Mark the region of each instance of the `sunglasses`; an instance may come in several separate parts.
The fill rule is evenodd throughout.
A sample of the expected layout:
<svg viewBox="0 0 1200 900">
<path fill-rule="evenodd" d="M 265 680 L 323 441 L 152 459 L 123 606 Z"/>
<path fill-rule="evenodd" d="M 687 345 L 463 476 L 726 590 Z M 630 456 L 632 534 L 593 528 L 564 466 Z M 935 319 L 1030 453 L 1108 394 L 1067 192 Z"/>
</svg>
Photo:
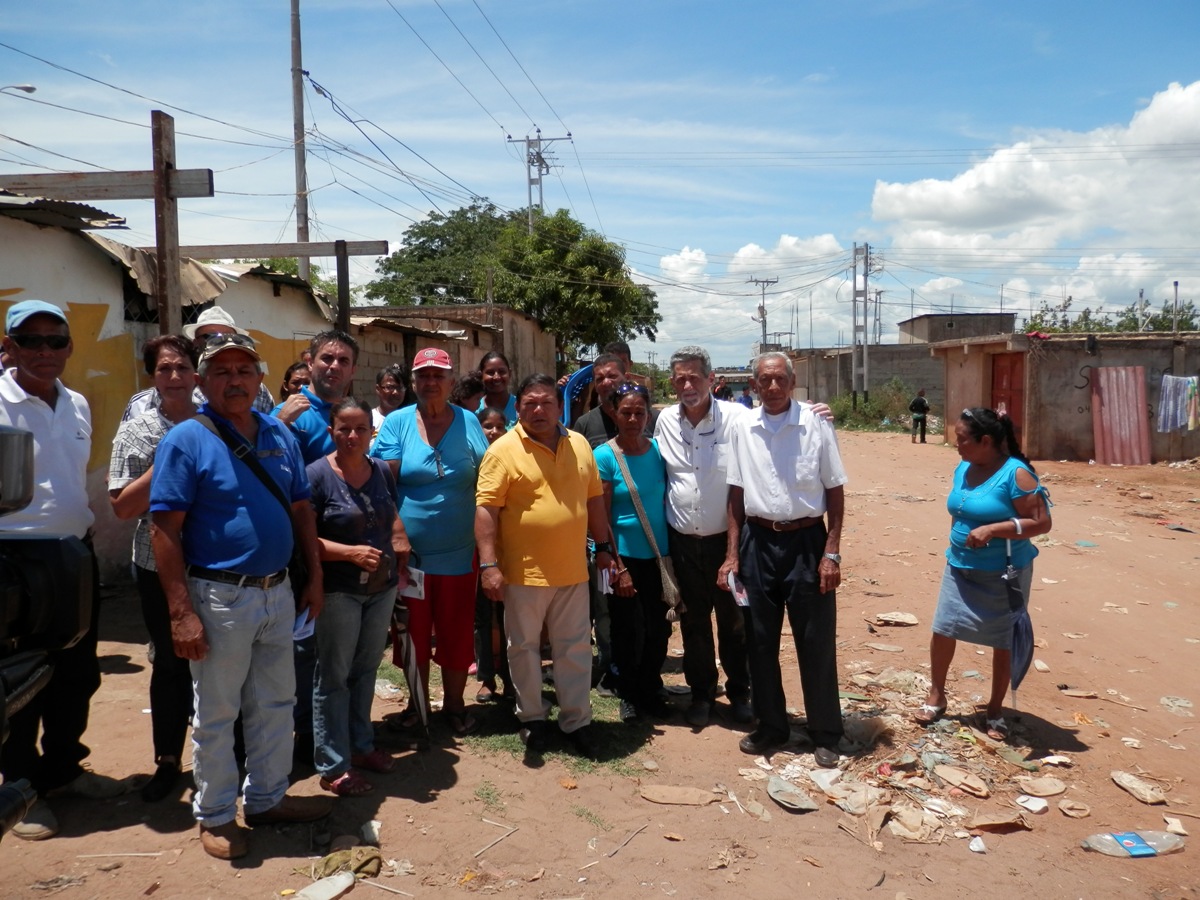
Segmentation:
<svg viewBox="0 0 1200 900">
<path fill-rule="evenodd" d="M 26 350 L 39 350 L 46 347 L 54 351 L 60 351 L 66 349 L 71 340 L 70 336 L 53 334 L 49 335 L 35 334 L 12 334 L 8 335 L 19 348 Z"/>
<path fill-rule="evenodd" d="M 631 382 L 624 382 L 616 388 L 614 392 L 617 397 L 622 397 L 631 393 L 635 393 L 641 396 L 648 402 L 650 397 L 647 390 L 644 386 Z"/>
<path fill-rule="evenodd" d="M 220 334 L 212 335 L 207 338 L 205 344 L 205 350 L 213 349 L 229 345 L 246 348 L 252 350 L 256 350 L 256 345 L 253 339 L 249 336 L 235 333 Z"/>
</svg>

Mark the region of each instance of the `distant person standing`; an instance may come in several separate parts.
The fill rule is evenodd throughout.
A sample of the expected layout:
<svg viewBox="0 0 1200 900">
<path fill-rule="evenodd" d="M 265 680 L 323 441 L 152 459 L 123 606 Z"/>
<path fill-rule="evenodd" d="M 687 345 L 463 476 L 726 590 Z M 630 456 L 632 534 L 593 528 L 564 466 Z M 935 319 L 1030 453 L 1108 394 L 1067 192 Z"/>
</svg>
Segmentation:
<svg viewBox="0 0 1200 900">
<path fill-rule="evenodd" d="M 918 428 L 920 435 L 920 443 L 926 443 L 926 423 L 930 405 L 925 397 L 925 389 L 921 388 L 909 405 L 909 410 L 912 415 L 912 442 L 917 443 Z"/>
<path fill-rule="evenodd" d="M 751 393 L 751 389 L 749 384 L 743 387 L 742 393 L 737 402 L 738 402 L 747 409 L 754 409 L 754 404 L 753 397 Z"/>
<path fill-rule="evenodd" d="M 727 384 L 726 377 L 722 375 L 717 378 L 716 384 L 712 391 L 713 396 L 717 399 L 731 402 L 734 398 L 732 387 Z"/>
</svg>

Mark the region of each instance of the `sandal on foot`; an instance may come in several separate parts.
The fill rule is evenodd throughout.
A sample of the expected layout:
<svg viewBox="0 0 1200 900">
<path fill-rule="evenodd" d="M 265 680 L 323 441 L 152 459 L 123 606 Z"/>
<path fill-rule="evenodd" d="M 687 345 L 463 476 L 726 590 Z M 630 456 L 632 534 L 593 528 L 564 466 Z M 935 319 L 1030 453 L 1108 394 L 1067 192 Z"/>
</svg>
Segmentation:
<svg viewBox="0 0 1200 900">
<path fill-rule="evenodd" d="M 985 715 L 985 730 L 989 739 L 1001 742 L 1007 740 L 1009 733 L 1009 727 L 1003 716 L 995 718 L 987 718 Z"/>
<path fill-rule="evenodd" d="M 464 737 L 474 733 L 477 729 L 478 723 L 475 718 L 465 711 L 453 712 L 448 713 L 449 721 L 452 729 L 456 736 L 460 737 Z"/>
<path fill-rule="evenodd" d="M 361 776 L 351 770 L 332 780 L 322 777 L 319 782 L 322 789 L 341 797 L 361 796 L 373 791 L 373 786 Z"/>
<path fill-rule="evenodd" d="M 408 731 L 422 724 L 421 714 L 415 709 L 410 708 L 398 713 L 390 714 L 384 717 L 385 724 L 390 729 L 394 731 Z"/>
<path fill-rule="evenodd" d="M 919 710 L 913 714 L 913 720 L 917 723 L 924 726 L 932 725 L 941 719 L 946 711 L 946 705 L 936 706 L 923 703 Z"/>
<path fill-rule="evenodd" d="M 375 749 L 365 754 L 353 754 L 351 758 L 351 765 L 357 768 L 381 774 L 388 774 L 394 769 L 395 760 L 391 755 L 380 749 Z"/>
</svg>

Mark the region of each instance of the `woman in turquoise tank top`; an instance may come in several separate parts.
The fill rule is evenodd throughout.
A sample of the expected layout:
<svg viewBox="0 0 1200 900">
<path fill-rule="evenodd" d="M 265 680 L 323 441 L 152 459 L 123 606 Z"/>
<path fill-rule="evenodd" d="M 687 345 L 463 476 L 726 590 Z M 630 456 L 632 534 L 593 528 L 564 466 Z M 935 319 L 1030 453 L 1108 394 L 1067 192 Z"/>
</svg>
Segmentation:
<svg viewBox="0 0 1200 900">
<path fill-rule="evenodd" d="M 931 654 L 931 687 L 925 702 L 913 717 L 918 723 L 928 725 L 943 717 L 947 706 L 946 679 L 958 640 L 993 647 L 992 685 L 985 718 L 988 737 L 1003 741 L 1009 734 L 1002 707 L 1011 677 L 1011 645 L 1013 614 L 1004 575 L 1011 546 L 1011 564 L 1016 570 L 1016 584 L 1027 605 L 1032 575 L 1032 561 L 1038 552 L 1029 539 L 1051 530 L 1048 498 L 1029 460 L 1022 454 L 1010 418 L 985 408 L 965 409 L 955 427 L 956 447 L 962 460 L 955 471 L 947 505 L 952 520 L 946 565 L 932 627 Z"/>
</svg>

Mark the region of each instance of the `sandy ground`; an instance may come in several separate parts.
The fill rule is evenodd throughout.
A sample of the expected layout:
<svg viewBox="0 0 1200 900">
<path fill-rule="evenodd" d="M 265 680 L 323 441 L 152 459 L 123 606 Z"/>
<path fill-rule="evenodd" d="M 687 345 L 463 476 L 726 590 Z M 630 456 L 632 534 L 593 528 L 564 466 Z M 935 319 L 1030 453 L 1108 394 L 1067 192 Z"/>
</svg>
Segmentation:
<svg viewBox="0 0 1200 900">
<path fill-rule="evenodd" d="M 1041 770 L 1067 785 L 1042 815 L 1026 814 L 1031 830 L 982 834 L 986 854 L 969 851 L 966 825 L 977 812 L 1013 812 L 1021 770 L 967 728 L 990 675 L 989 658 L 961 645 L 952 670 L 953 702 L 943 729 L 927 733 L 907 721 L 926 673 L 928 633 L 948 524 L 943 500 L 957 455 L 941 444 L 912 445 L 906 435 L 843 434 L 841 441 L 850 475 L 838 641 L 843 690 L 867 699 L 845 701 L 857 733 L 884 728 L 872 746 L 843 760 L 844 778 L 881 786 L 895 813 L 914 797 L 935 797 L 960 807 L 964 817 L 937 821 L 941 843 L 905 843 L 885 826 L 876 834 L 823 798 L 804 774 L 813 762 L 799 744 L 767 761 L 823 802 L 818 812 L 792 815 L 768 800 L 755 760 L 737 751 L 739 732 L 719 718 L 697 735 L 680 715 L 658 726 L 597 725 L 636 749 L 622 763 L 583 767 L 554 754 L 538 769 L 485 742 L 456 743 L 438 722 L 428 752 L 397 751 L 401 762 L 370 797 L 342 800 L 323 825 L 256 830 L 249 858 L 233 865 L 209 859 L 201 850 L 184 796 L 148 806 L 135 793 L 115 801 L 55 800 L 64 833 L 36 845 L 9 838 L 0 847 L 2 895 L 41 897 L 56 883 L 65 897 L 272 897 L 308 883 L 297 873 L 330 836 L 355 832 L 370 818 L 382 821 L 382 856 L 413 872 L 376 879 L 382 885 L 418 898 L 475 892 L 546 898 L 638 896 L 785 896 L 803 890 L 820 897 L 993 898 L 1029 893 L 1049 897 L 1194 897 L 1200 894 L 1200 843 L 1161 859 L 1112 859 L 1080 850 L 1079 841 L 1093 832 L 1163 828 L 1164 809 L 1200 836 L 1200 790 L 1195 773 L 1200 728 L 1191 707 L 1166 708 L 1162 697 L 1200 702 L 1200 534 L 1168 529 L 1173 522 L 1200 532 L 1200 476 L 1194 468 L 1107 468 L 1049 461 L 1037 464 L 1053 495 L 1055 527 L 1036 564 L 1031 608 L 1046 672 L 1032 671 L 1021 691 L 1019 721 L 1010 742 L 1018 761 L 1062 754 L 1074 765 Z M 101 631 L 104 677 L 87 738 L 95 770 L 124 777 L 151 770 L 145 636 L 132 595 L 109 596 Z M 942 751 L 983 780 L 990 795 L 982 800 L 927 781 L 916 791 L 904 755 Z M 639 796 L 645 785 L 689 786 L 711 791 L 719 782 L 737 797 L 701 806 L 657 806 Z M 1169 807 L 1145 805 L 1117 787 L 1109 776 L 1116 769 L 1145 774 L 1165 791 Z M 889 611 L 910 612 L 921 621 L 916 627 L 870 626 L 867 620 Z M 794 651 L 786 650 L 782 660 L 790 701 L 800 706 Z M 491 706 L 482 715 L 486 731 L 507 732 L 512 719 Z M 1090 807 L 1089 818 L 1068 818 L 1057 807 L 1064 798 Z M 680 684 L 678 655 L 668 660 L 668 682 Z M 756 801 L 770 812 L 769 822 L 744 811 Z M 311 772 L 293 790 L 319 792 Z M 1067 696 L 1058 686 L 1096 693 L 1094 698 Z M 377 717 L 399 707 L 381 698 Z M 363 884 L 355 894 L 388 896 Z"/>
</svg>

